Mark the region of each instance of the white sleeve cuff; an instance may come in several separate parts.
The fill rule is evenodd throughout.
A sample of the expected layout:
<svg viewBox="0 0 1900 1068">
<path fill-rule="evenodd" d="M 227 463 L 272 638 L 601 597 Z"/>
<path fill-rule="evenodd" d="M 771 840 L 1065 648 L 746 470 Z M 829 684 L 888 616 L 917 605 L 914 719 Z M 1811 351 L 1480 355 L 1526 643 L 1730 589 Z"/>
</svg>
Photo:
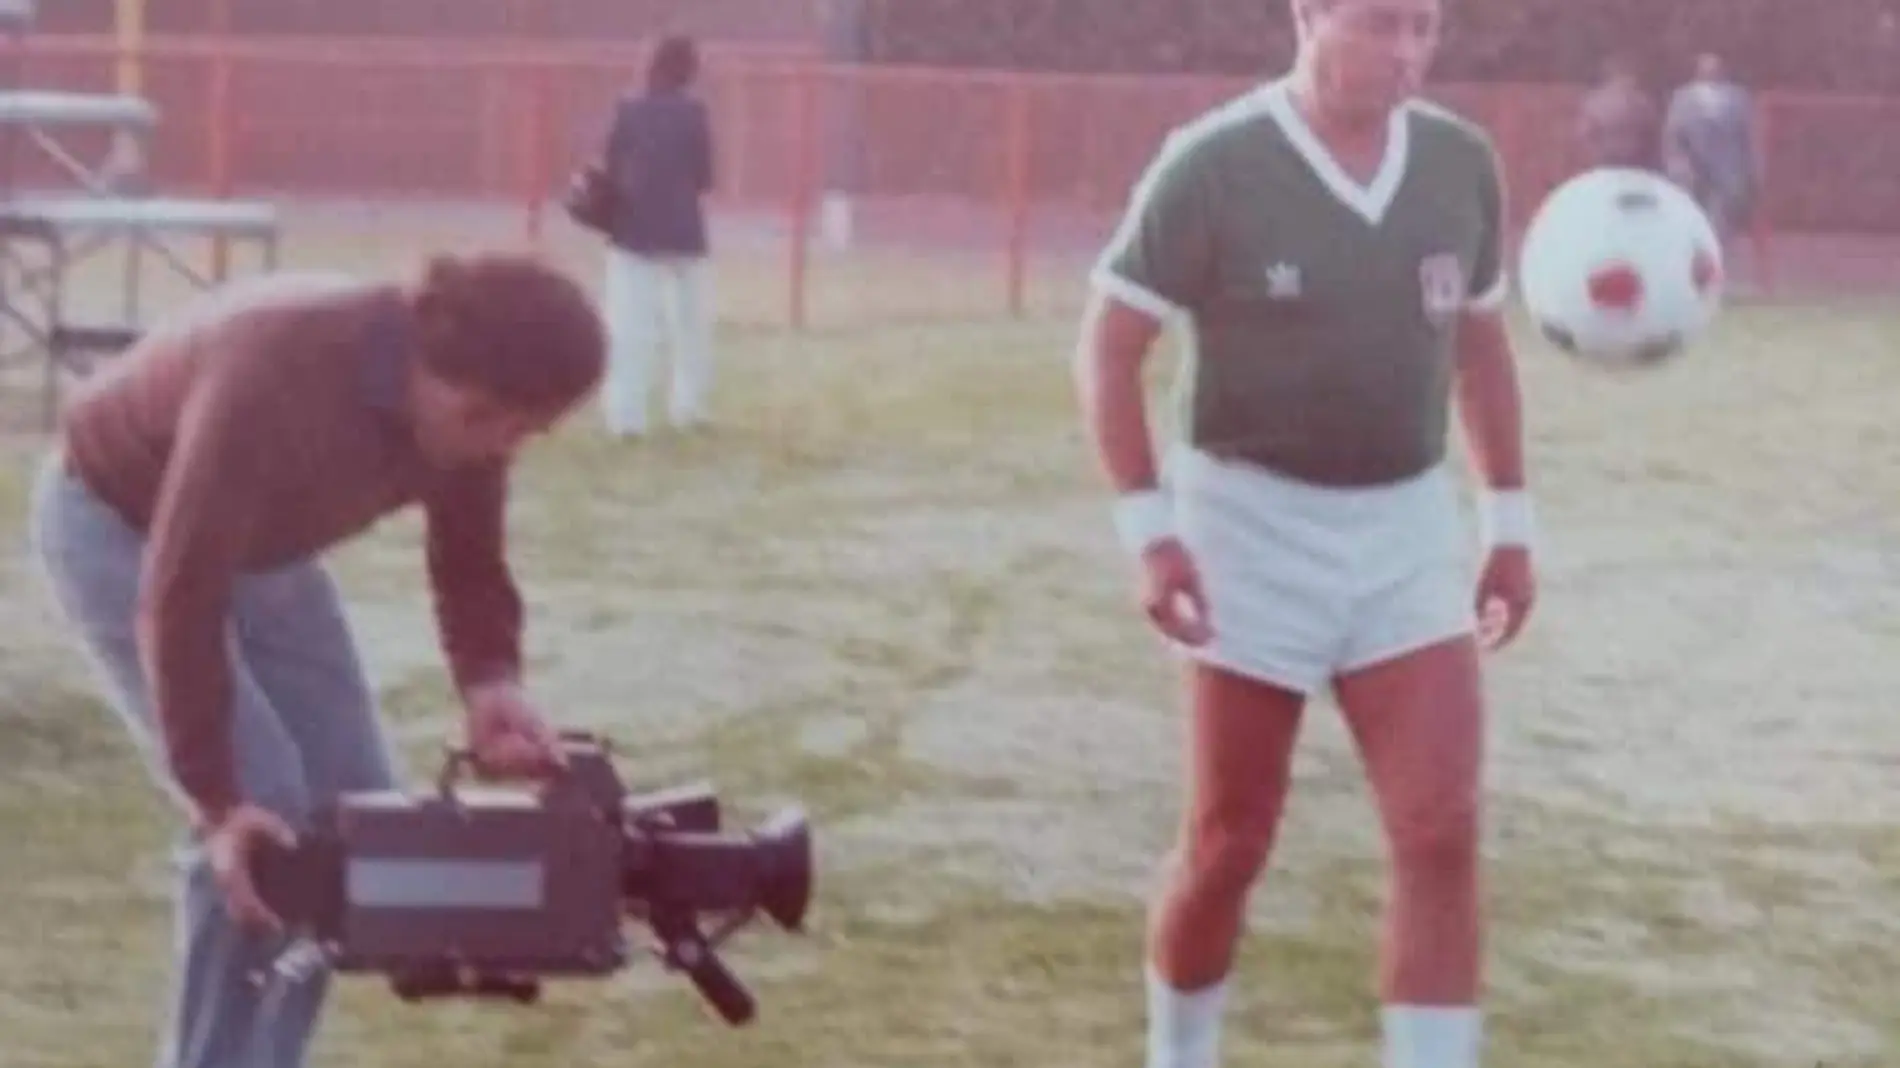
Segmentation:
<svg viewBox="0 0 1900 1068">
<path fill-rule="evenodd" d="M 1487 312 L 1495 311 L 1503 307 L 1509 292 L 1508 274 L 1500 268 L 1497 278 L 1487 291 L 1467 301 L 1468 310 Z"/>
<path fill-rule="evenodd" d="M 1534 509 L 1529 493 L 1524 490 L 1503 490 L 1487 489 L 1479 499 L 1479 512 L 1481 540 L 1486 551 L 1503 546 L 1530 548 L 1535 541 L 1536 529 Z"/>
<path fill-rule="evenodd" d="M 1115 500 L 1113 518 L 1118 541 L 1124 551 L 1134 556 L 1140 555 L 1157 542 L 1175 536 L 1172 501 L 1164 490 L 1154 489 L 1123 494 Z"/>
<path fill-rule="evenodd" d="M 1090 279 L 1096 289 L 1164 323 L 1186 318 L 1187 309 L 1128 279 L 1105 265 L 1099 265 L 1091 272 Z"/>
</svg>

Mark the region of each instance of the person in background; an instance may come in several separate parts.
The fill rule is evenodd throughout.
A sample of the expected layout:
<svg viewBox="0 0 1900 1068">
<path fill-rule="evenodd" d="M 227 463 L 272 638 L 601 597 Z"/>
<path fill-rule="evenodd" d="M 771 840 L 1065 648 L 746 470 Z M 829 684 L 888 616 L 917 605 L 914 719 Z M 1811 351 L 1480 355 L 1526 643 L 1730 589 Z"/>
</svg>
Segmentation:
<svg viewBox="0 0 1900 1068">
<path fill-rule="evenodd" d="M 1659 168 L 1660 109 L 1650 93 L 1644 88 L 1634 64 L 1626 57 L 1615 57 L 1605 64 L 1605 79 L 1585 97 L 1578 118 L 1576 135 L 1586 168 L 1609 167 L 1631 168 L 1655 171 Z"/>
<path fill-rule="evenodd" d="M 649 394 L 658 349 L 664 341 L 672 356 L 668 413 L 672 426 L 685 430 L 705 423 L 713 375 L 713 335 L 708 233 L 703 200 L 714 184 L 714 151 L 708 110 L 693 92 L 699 69 L 698 49 L 691 37 L 673 36 L 661 40 L 651 58 L 645 90 L 618 101 L 605 149 L 604 165 L 615 202 L 609 214 L 603 311 L 610 338 L 610 361 L 602 398 L 608 431 L 622 438 L 643 437 L 649 427 Z"/>
<path fill-rule="evenodd" d="M 1662 154 L 1666 173 L 1702 205 L 1725 248 L 1749 218 L 1760 182 L 1753 101 L 1747 90 L 1731 80 L 1720 57 L 1706 53 L 1697 59 L 1695 78 L 1675 91 L 1665 116 L 1662 135 Z"/>
</svg>

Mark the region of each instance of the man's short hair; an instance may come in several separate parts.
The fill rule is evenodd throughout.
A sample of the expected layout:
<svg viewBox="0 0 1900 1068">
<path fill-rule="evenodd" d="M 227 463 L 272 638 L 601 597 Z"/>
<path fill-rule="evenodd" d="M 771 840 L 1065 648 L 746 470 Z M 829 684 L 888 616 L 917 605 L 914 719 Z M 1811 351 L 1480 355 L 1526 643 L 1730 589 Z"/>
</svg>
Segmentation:
<svg viewBox="0 0 1900 1068">
<path fill-rule="evenodd" d="M 504 404 L 527 411 L 548 412 L 566 409 L 593 390 L 604 373 L 606 355 L 605 329 L 592 299 L 573 279 L 531 255 L 488 253 L 465 257 L 439 256 L 429 261 L 416 300 L 423 338 L 424 367 L 447 381 L 479 389 Z"/>
<path fill-rule="evenodd" d="M 648 67 L 647 84 L 650 90 L 658 92 L 673 91 L 685 88 L 697 78 L 699 67 L 698 49 L 695 41 L 687 35 L 672 35 L 662 39 L 656 46 Z"/>
</svg>

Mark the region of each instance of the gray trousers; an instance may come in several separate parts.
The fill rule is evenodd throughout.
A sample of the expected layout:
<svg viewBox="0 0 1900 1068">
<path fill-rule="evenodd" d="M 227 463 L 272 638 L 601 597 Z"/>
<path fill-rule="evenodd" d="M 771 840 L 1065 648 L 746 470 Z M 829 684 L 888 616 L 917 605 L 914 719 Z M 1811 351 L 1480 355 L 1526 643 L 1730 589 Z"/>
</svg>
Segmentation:
<svg viewBox="0 0 1900 1068">
<path fill-rule="evenodd" d="M 242 578 L 235 587 L 229 636 L 233 691 L 231 746 L 242 795 L 301 828 L 314 807 L 341 792 L 394 786 L 395 769 L 334 583 L 319 563 L 308 561 Z M 162 1068 L 299 1068 L 328 990 L 322 972 L 289 989 L 263 990 L 252 979 L 276 947 L 267 936 L 244 931 L 230 920 L 202 852 L 186 833 L 178 849 L 175 961 L 169 1011 L 157 1063 Z M 173 799 L 183 799 L 164 767 L 162 737 L 155 722 L 134 634 L 144 539 L 54 459 L 41 467 L 30 508 L 33 546 L 58 606 L 98 673 L 108 701 L 123 720 L 155 780 Z"/>
</svg>

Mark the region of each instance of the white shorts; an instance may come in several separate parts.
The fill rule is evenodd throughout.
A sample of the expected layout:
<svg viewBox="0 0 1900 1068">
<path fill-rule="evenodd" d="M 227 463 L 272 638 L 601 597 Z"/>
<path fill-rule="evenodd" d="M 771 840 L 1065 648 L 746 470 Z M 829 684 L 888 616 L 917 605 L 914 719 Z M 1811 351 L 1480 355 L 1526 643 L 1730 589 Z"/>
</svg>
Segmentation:
<svg viewBox="0 0 1900 1068">
<path fill-rule="evenodd" d="M 1475 582 L 1453 474 L 1444 466 L 1403 482 L 1368 488 L 1335 489 L 1296 481 L 1247 463 L 1219 459 L 1182 447 L 1170 457 L 1167 479 L 1182 540 L 1200 572 L 1214 637 L 1207 645 L 1182 652 L 1206 663 L 1310 696 L 1335 678 L 1474 631 Z"/>
</svg>

